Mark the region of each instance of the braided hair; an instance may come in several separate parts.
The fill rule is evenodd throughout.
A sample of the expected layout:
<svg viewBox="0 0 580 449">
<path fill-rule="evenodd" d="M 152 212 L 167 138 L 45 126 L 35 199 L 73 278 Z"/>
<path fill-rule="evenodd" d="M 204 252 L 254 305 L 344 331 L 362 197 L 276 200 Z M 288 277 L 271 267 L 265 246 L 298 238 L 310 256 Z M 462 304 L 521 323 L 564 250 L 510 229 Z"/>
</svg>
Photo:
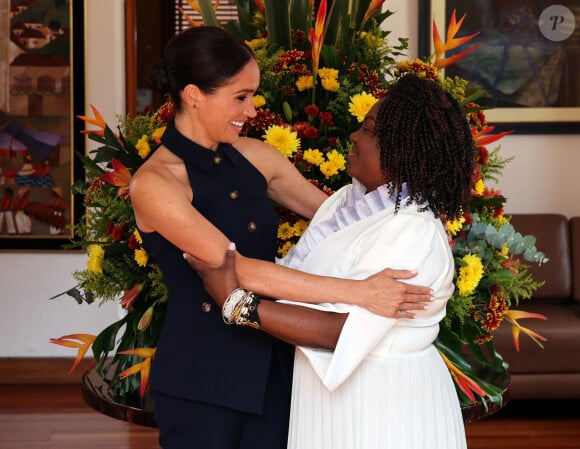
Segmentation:
<svg viewBox="0 0 580 449">
<path fill-rule="evenodd" d="M 381 170 L 391 194 L 397 191 L 396 210 L 400 207 L 402 186 L 405 182 L 409 196 L 409 201 L 415 201 L 437 215 L 445 215 L 449 220 L 459 218 L 468 209 L 476 148 L 465 115 L 456 100 L 436 82 L 410 74 L 402 76 L 391 88 L 381 102 L 375 126 L 380 150 Z"/>
</svg>

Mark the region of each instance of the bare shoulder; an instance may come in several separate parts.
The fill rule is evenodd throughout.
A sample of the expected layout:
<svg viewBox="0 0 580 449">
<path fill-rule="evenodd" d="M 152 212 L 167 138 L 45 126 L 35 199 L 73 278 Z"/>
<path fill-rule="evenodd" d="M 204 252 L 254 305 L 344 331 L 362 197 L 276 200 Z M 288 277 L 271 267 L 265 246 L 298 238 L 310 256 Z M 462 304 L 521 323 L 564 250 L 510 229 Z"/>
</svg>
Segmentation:
<svg viewBox="0 0 580 449">
<path fill-rule="evenodd" d="M 235 141 L 233 145 L 241 154 L 248 158 L 249 158 L 256 154 L 260 155 L 266 153 L 266 154 L 271 153 L 277 152 L 277 150 L 270 145 L 261 140 L 255 138 L 249 137 L 242 137 Z"/>
<path fill-rule="evenodd" d="M 151 188 L 157 183 L 162 182 L 171 182 L 170 170 L 168 170 L 167 161 L 163 156 L 161 147 L 144 163 L 139 168 L 133 175 L 131 179 L 130 188 L 131 194 L 138 193 L 149 190 Z"/>
<path fill-rule="evenodd" d="M 164 148 L 165 147 L 161 147 L 140 167 L 132 177 L 130 185 L 130 196 L 135 209 L 142 209 L 146 207 L 152 207 L 160 201 L 163 202 L 165 198 L 169 195 L 174 198 L 183 196 L 183 199 L 191 201 L 191 191 L 189 184 L 185 167 L 182 161 Z"/>
<path fill-rule="evenodd" d="M 281 169 L 286 168 L 290 164 L 287 158 L 282 155 L 277 149 L 261 140 L 255 138 L 243 137 L 234 142 L 233 146 L 261 172 L 269 180 L 273 178 Z"/>
</svg>

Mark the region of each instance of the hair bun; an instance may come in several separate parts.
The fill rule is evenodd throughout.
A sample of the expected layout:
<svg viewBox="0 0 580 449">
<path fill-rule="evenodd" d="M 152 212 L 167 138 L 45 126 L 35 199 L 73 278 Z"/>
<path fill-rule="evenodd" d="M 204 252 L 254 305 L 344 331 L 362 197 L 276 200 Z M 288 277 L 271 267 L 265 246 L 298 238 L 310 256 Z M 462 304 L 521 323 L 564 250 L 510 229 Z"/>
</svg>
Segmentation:
<svg viewBox="0 0 580 449">
<path fill-rule="evenodd" d="M 145 80 L 148 86 L 162 94 L 166 94 L 170 92 L 169 78 L 167 72 L 165 61 L 161 59 L 161 61 L 150 68 L 146 75 Z"/>
</svg>

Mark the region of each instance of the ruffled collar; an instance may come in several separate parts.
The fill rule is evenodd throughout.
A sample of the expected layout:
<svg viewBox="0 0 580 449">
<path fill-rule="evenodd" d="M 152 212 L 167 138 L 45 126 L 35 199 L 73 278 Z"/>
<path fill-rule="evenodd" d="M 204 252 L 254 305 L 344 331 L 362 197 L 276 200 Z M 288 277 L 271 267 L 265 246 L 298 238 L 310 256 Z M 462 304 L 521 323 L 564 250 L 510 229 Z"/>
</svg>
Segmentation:
<svg viewBox="0 0 580 449">
<path fill-rule="evenodd" d="M 340 201 L 332 217 L 310 225 L 295 246 L 289 252 L 285 260 L 285 265 L 294 268 L 298 268 L 313 248 L 329 235 L 342 229 L 356 222 L 388 209 L 395 209 L 396 191 L 391 196 L 386 185 L 382 185 L 372 192 L 366 193 L 365 187 L 353 177 L 352 185 L 348 186 L 344 196 Z M 405 186 L 403 186 L 401 204 L 407 200 L 408 194 Z"/>
</svg>

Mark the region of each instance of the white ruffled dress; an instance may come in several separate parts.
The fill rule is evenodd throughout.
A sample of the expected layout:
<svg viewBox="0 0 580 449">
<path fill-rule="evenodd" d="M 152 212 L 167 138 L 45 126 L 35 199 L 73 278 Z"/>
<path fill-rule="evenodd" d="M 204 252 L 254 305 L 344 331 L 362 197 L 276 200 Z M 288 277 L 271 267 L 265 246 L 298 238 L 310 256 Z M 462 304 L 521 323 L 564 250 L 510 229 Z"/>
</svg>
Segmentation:
<svg viewBox="0 0 580 449">
<path fill-rule="evenodd" d="M 440 320 L 444 317 L 446 303 L 453 291 L 454 261 L 442 223 L 430 212 L 421 211 L 417 204 L 402 204 L 398 213 L 394 215 L 394 205 L 384 186 L 365 195 L 363 187 L 354 179 L 353 184 L 344 187 L 330 197 L 318 211 L 300 242 L 279 263 L 312 273 L 339 277 L 362 279 L 386 267 L 418 271 L 418 275 L 408 282 L 429 286 L 435 291 L 435 299 L 426 310 L 417 312 L 415 319 L 396 319 L 377 316 L 359 307 L 342 304 L 322 304 L 305 306 L 349 314 L 335 351 L 298 347 L 295 358 L 291 416 L 288 449 L 463 449 L 467 447 L 459 401 L 449 372 L 433 343 L 438 333 Z"/>
</svg>

